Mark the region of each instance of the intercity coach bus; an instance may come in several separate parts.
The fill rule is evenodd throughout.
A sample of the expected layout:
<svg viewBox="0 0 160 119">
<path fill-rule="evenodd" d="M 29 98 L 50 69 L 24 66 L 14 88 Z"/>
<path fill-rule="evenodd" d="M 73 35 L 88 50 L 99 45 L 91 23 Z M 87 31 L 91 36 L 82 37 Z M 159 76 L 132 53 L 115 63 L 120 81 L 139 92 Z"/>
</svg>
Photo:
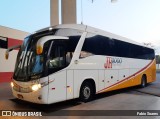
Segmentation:
<svg viewBox="0 0 160 119">
<path fill-rule="evenodd" d="M 19 99 L 35 103 L 44 104 L 49 104 L 67 100 L 75 98 L 79 98 L 85 102 L 90 101 L 94 96 L 96 94 L 124 88 L 139 85 L 144 88 L 147 84 L 156 80 L 156 69 L 155 56 L 154 49 L 151 48 L 117 35 L 84 25 L 68 24 L 64 25 L 59 25 L 39 30 L 25 38 L 22 45 L 10 48 L 6 52 L 6 58 L 8 58 L 9 52 L 15 48 L 20 48 L 18 53 L 14 72 L 11 84 L 13 93 L 14 96 Z"/>
</svg>

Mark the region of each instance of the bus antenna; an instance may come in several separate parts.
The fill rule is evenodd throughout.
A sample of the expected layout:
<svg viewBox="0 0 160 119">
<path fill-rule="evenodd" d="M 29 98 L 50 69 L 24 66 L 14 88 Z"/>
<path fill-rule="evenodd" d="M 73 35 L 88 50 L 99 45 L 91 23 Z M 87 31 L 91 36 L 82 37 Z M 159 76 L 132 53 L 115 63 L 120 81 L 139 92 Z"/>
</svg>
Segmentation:
<svg viewBox="0 0 160 119">
<path fill-rule="evenodd" d="M 81 24 L 83 24 L 83 0 L 81 0 Z"/>
</svg>

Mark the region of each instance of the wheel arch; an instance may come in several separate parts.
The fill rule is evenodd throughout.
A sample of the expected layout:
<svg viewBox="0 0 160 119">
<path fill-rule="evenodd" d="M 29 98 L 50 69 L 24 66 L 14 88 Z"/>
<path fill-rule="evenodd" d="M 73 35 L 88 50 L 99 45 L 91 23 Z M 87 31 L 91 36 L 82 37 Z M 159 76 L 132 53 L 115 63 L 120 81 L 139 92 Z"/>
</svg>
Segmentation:
<svg viewBox="0 0 160 119">
<path fill-rule="evenodd" d="M 144 77 L 146 81 L 147 84 L 147 74 L 144 73 L 142 76 L 142 79 Z"/>
<path fill-rule="evenodd" d="M 140 87 L 143 88 L 147 86 L 147 75 L 145 74 L 143 74 L 141 78 L 141 82 Z"/>
</svg>

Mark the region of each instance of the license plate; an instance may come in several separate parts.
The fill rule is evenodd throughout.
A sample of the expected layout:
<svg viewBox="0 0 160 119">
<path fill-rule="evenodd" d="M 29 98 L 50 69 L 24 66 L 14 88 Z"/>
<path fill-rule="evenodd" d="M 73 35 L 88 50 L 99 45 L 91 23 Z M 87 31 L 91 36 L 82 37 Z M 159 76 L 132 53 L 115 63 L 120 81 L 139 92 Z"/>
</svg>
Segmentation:
<svg viewBox="0 0 160 119">
<path fill-rule="evenodd" d="M 23 95 L 19 94 L 17 94 L 17 95 L 19 99 L 23 99 Z"/>
</svg>

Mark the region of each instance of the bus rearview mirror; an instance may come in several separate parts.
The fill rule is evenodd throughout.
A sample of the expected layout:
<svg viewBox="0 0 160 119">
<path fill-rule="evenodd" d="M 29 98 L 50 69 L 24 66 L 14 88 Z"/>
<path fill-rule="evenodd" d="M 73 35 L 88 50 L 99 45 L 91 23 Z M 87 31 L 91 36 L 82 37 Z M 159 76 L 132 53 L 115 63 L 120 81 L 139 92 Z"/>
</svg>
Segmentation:
<svg viewBox="0 0 160 119">
<path fill-rule="evenodd" d="M 9 56 L 9 52 L 6 51 L 5 55 L 5 59 L 8 60 Z"/>
</svg>

